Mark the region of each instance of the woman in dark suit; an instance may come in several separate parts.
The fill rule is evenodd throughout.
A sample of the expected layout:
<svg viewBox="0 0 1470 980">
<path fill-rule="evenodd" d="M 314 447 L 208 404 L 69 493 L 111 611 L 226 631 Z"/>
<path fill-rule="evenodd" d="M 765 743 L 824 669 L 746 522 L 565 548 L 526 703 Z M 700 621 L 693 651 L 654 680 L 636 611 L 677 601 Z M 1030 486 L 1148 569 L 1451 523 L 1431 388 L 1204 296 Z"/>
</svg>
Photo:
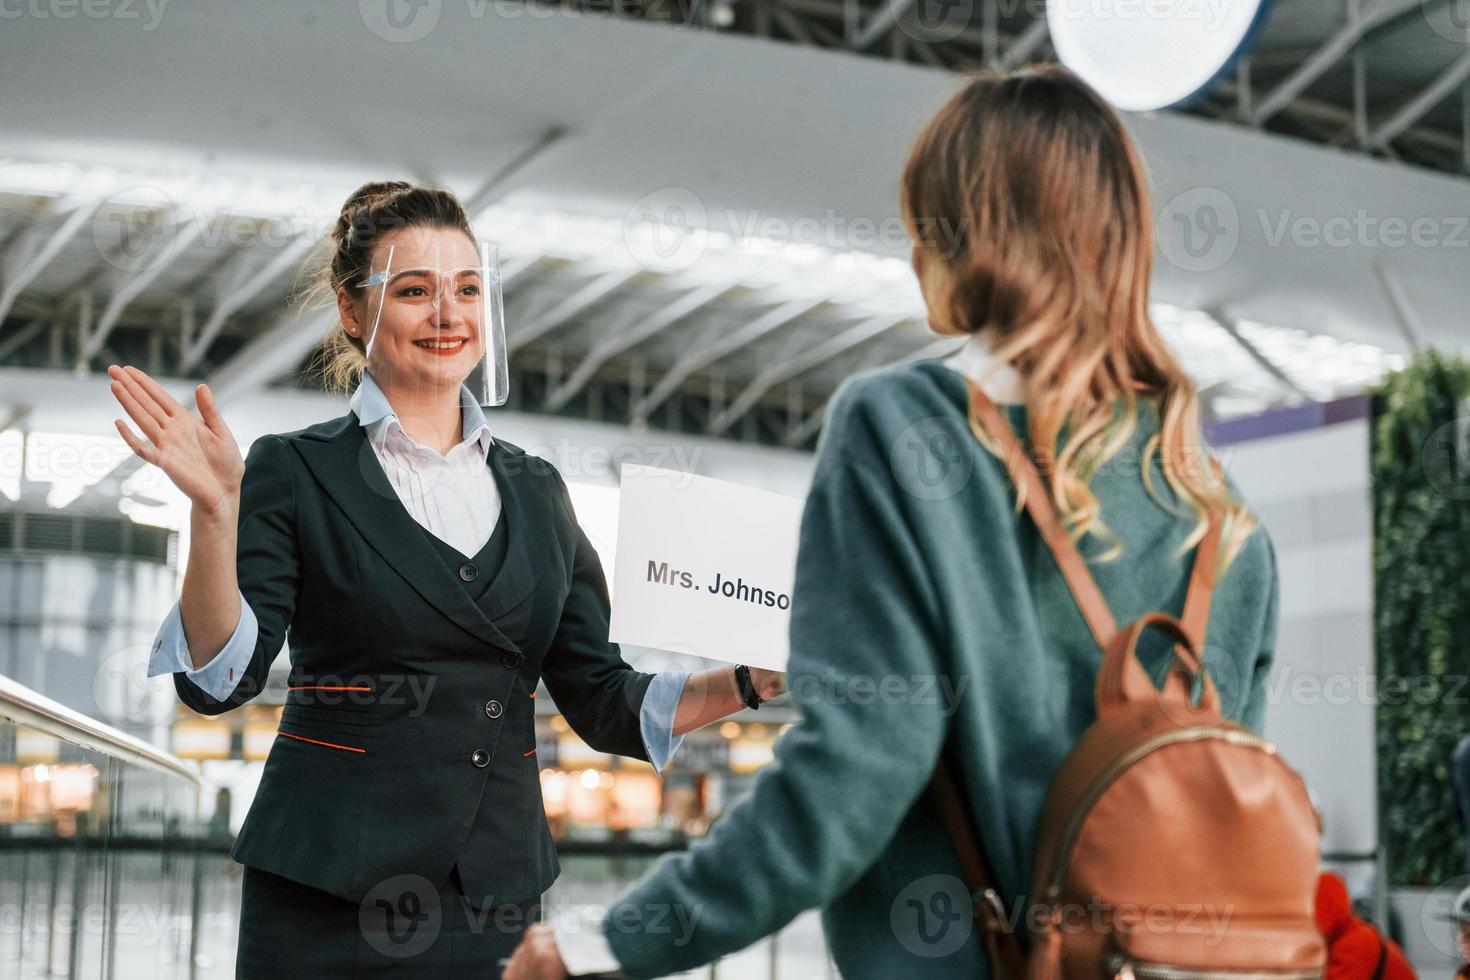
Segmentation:
<svg viewBox="0 0 1470 980">
<path fill-rule="evenodd" d="M 372 272 L 388 248 L 407 266 L 475 247 L 465 212 L 449 193 L 396 182 L 362 186 L 343 207 L 326 276 L 342 318 L 328 345 L 328 374 L 344 382 L 361 375 L 348 415 L 254 442 L 244 462 L 207 386 L 196 388 L 197 418 L 135 367 L 109 366 L 113 392 L 143 436 L 118 419 L 117 428 L 136 455 L 161 468 L 190 499 L 192 536 L 182 595 L 154 644 L 150 674 L 171 672 L 181 701 L 205 715 L 226 712 L 258 695 L 289 629 L 291 669 L 279 731 L 232 856 L 245 866 L 236 975 L 435 975 L 464 969 L 494 976 L 525 928 L 540 917 L 539 899 L 560 871 L 540 797 L 533 707 L 541 680 L 574 730 L 594 749 L 662 764 L 675 737 L 781 692 L 781 674 L 740 668 L 657 675 L 632 670 L 608 638 L 609 599 L 598 556 L 576 520 L 566 485 L 553 465 L 489 434 L 489 424 L 463 380 L 483 355 L 484 329 L 459 352 L 430 349 L 455 332 L 448 316 L 379 317 L 367 307 Z"/>
</svg>

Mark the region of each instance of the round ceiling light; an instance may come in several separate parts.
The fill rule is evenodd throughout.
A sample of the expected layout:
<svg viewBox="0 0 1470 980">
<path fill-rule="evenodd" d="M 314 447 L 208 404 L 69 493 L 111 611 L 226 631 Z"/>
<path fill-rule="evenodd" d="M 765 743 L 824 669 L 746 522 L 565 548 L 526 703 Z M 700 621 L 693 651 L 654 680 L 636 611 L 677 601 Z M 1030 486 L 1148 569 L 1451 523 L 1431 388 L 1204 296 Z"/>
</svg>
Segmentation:
<svg viewBox="0 0 1470 980">
<path fill-rule="evenodd" d="M 1209 87 L 1251 41 L 1265 18 L 1269 0 L 1047 0 L 1047 18 L 1051 39 L 1060 61 L 1088 82 L 1119 109 L 1138 112 L 1159 109 L 1183 103 Z"/>
</svg>

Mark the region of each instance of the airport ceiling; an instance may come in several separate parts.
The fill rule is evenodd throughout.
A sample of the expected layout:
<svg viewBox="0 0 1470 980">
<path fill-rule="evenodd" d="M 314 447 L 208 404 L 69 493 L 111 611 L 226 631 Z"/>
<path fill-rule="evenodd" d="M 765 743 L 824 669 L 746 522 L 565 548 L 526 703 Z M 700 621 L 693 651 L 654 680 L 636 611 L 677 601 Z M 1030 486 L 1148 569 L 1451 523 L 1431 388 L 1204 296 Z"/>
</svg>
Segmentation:
<svg viewBox="0 0 1470 980">
<path fill-rule="evenodd" d="M 1456 174 L 1470 173 L 1470 3 L 1465 0 L 1266 0 L 1265 22 L 1250 52 L 1196 102 L 1181 112 Z M 631 7 L 646 6 L 655 18 L 688 17 L 687 3 L 727 30 L 954 70 L 992 66 L 1009 67 L 1056 58 L 1048 40 L 1044 0 L 778 0 L 752 4 L 714 0 L 620 0 Z M 1146 8 L 1156 0 L 1056 0 L 1122 17 Z M 1206 18 L 1222 0 L 1169 0 Z M 612 0 L 576 0 L 594 8 Z"/>
<path fill-rule="evenodd" d="M 299 304 L 303 276 L 344 195 L 360 180 L 388 175 L 428 179 L 460 191 L 478 227 L 502 245 L 515 409 L 802 448 L 814 445 L 826 399 L 845 376 L 869 366 L 945 354 L 956 342 L 929 333 L 896 228 L 893 180 L 912 132 L 943 95 L 945 70 L 1050 57 L 1037 0 L 918 0 L 843 5 L 842 0 L 619 1 L 612 16 L 603 0 L 582 0 L 584 11 L 499 4 L 492 31 L 472 0 L 419 3 L 433 23 L 378 18 L 366 0 L 345 27 L 308 3 L 286 14 L 215 0 L 163 7 L 154 26 L 37 17 L 38 2 L 0 37 L 8 90 L 0 125 L 0 366 L 99 373 L 109 362 L 135 363 L 163 376 L 209 380 L 224 399 L 276 386 L 313 387 L 310 365 L 331 315 Z M 1290 216 L 1296 195 L 1329 194 L 1315 213 L 1337 213 L 1356 192 L 1384 196 L 1388 215 L 1461 214 L 1467 201 L 1466 79 L 1470 72 L 1462 0 L 1278 0 L 1252 58 L 1191 109 L 1135 120 L 1152 167 L 1170 201 L 1225 195 L 1232 210 Z M 1420 343 L 1461 343 L 1465 256 L 1444 239 L 1425 249 L 1260 246 L 1244 229 L 1221 260 L 1180 255 L 1160 265 L 1155 316 L 1218 417 L 1358 390 Z M 938 37 L 917 18 L 936 3 L 966 11 L 964 29 Z M 0 393 L 0 427 L 25 414 Z M 872 150 L 832 147 L 867 135 Z"/>
</svg>

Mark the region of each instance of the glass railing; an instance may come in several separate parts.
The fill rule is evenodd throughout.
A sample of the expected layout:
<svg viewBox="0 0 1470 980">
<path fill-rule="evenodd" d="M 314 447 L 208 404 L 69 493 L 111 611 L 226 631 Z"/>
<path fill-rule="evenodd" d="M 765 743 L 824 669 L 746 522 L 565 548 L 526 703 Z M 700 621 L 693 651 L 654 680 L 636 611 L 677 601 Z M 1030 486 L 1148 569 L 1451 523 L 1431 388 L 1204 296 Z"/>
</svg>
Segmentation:
<svg viewBox="0 0 1470 980">
<path fill-rule="evenodd" d="M 211 975 L 209 958 L 201 950 L 203 856 L 197 847 L 198 779 L 184 764 L 146 743 L 69 709 L 5 677 L 0 677 L 0 977 L 177 978 Z"/>
<path fill-rule="evenodd" d="M 200 780 L 186 764 L 134 737 L 92 720 L 0 675 L 0 978 L 226 978 L 234 975 L 241 869 L 229 856 L 230 837 L 208 834 L 209 823 L 200 822 Z M 578 908 L 607 906 L 671 846 L 570 840 L 560 843 L 562 874 L 544 898 L 547 915 L 574 914 Z M 724 980 L 835 977 L 815 911 L 799 917 L 780 933 L 690 975 Z"/>
</svg>

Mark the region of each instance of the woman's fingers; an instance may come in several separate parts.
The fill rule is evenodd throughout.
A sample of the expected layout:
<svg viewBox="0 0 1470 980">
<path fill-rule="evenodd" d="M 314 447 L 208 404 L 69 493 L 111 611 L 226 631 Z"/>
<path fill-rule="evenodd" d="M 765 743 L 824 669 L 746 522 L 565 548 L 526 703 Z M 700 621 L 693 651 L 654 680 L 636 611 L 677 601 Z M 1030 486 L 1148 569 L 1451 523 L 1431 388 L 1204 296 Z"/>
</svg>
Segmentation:
<svg viewBox="0 0 1470 980">
<path fill-rule="evenodd" d="M 208 428 L 217 435 L 226 438 L 233 439 L 232 435 L 222 416 L 212 393 L 207 384 L 201 384 L 196 387 L 196 404 L 199 410 L 201 419 Z"/>
<path fill-rule="evenodd" d="M 140 409 L 146 413 L 160 429 L 169 421 L 169 415 L 156 402 L 151 393 L 137 379 L 125 369 L 114 376 L 114 386 L 120 386 L 126 390 Z M 145 429 L 150 438 L 154 435 Z"/>
<path fill-rule="evenodd" d="M 124 370 L 150 395 L 166 416 L 186 413 L 184 407 L 153 379 L 144 372 L 132 366 L 127 366 Z"/>
<path fill-rule="evenodd" d="M 160 441 L 162 430 L 159 421 L 141 404 L 131 388 L 122 382 L 114 381 L 111 386 L 113 393 L 129 416 L 149 440 L 156 444 Z"/>
<path fill-rule="evenodd" d="M 124 441 L 134 453 L 146 462 L 156 465 L 156 451 L 138 438 L 122 420 L 115 420 L 115 425 Z"/>
</svg>

